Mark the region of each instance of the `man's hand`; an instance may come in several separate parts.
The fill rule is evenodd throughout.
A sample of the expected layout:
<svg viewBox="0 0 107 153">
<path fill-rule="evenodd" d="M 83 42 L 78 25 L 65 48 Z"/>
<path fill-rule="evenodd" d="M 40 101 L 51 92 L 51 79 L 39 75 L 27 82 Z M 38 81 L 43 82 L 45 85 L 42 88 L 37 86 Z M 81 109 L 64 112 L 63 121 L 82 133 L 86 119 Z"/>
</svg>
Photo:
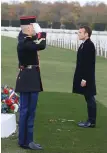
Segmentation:
<svg viewBox="0 0 107 153">
<path fill-rule="evenodd" d="M 85 87 L 86 85 L 86 80 L 84 80 L 82 79 L 81 83 L 81 87 Z"/>
</svg>

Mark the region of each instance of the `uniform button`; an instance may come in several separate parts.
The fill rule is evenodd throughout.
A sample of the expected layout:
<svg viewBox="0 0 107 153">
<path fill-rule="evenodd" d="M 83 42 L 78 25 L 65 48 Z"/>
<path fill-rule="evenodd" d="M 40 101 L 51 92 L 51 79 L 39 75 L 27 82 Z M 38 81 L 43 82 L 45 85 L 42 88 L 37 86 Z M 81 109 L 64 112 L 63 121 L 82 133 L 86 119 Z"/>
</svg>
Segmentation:
<svg viewBox="0 0 107 153">
<path fill-rule="evenodd" d="M 20 80 L 20 77 L 19 78 Z"/>
</svg>

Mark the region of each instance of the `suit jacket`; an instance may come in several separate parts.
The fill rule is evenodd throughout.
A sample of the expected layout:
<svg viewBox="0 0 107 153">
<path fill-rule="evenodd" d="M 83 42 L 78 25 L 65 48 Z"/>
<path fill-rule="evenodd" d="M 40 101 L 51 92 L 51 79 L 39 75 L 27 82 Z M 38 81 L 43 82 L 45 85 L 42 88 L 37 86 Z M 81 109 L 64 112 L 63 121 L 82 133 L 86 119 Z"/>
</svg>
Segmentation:
<svg viewBox="0 0 107 153">
<path fill-rule="evenodd" d="M 95 74 L 95 68 L 96 54 L 95 47 L 93 43 L 90 39 L 91 38 L 87 39 L 83 44 L 81 44 L 78 50 L 77 56 L 76 67 L 74 75 L 73 84 L 73 93 L 81 94 L 85 95 L 90 96 L 96 95 L 96 91 Z M 81 83 L 82 79 L 86 80 L 86 85 L 85 87 L 81 87 Z"/>
</svg>

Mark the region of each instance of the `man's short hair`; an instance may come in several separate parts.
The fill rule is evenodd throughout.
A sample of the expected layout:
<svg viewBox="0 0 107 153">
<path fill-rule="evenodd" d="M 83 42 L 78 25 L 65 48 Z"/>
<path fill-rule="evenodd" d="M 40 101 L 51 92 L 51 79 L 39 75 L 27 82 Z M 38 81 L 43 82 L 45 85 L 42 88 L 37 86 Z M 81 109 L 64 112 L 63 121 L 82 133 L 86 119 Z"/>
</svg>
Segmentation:
<svg viewBox="0 0 107 153">
<path fill-rule="evenodd" d="M 83 29 L 84 28 L 86 33 L 88 33 L 88 36 L 91 37 L 92 31 L 90 27 L 88 26 L 87 26 L 83 25 L 85 26 L 80 26 L 79 30 L 80 29 Z"/>
</svg>

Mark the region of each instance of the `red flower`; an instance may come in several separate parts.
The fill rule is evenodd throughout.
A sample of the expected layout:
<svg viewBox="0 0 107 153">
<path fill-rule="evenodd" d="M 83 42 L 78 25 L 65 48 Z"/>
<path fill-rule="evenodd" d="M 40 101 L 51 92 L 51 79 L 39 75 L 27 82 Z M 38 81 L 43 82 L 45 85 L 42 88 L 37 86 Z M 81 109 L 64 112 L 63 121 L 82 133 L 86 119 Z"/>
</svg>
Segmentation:
<svg viewBox="0 0 107 153">
<path fill-rule="evenodd" d="M 8 89 L 4 89 L 3 92 L 5 94 L 9 94 L 9 93 Z"/>
<path fill-rule="evenodd" d="M 12 110 L 16 109 L 15 108 L 14 105 L 11 105 L 10 108 Z"/>
<path fill-rule="evenodd" d="M 15 98 L 14 103 L 18 104 L 18 98 L 16 96 L 16 100 Z"/>
<path fill-rule="evenodd" d="M 18 104 L 19 100 L 19 97 L 17 96 L 15 96 L 14 103 Z"/>
<path fill-rule="evenodd" d="M 11 99 L 6 99 L 6 101 L 5 101 L 8 106 L 12 105 L 12 103 Z"/>
</svg>

